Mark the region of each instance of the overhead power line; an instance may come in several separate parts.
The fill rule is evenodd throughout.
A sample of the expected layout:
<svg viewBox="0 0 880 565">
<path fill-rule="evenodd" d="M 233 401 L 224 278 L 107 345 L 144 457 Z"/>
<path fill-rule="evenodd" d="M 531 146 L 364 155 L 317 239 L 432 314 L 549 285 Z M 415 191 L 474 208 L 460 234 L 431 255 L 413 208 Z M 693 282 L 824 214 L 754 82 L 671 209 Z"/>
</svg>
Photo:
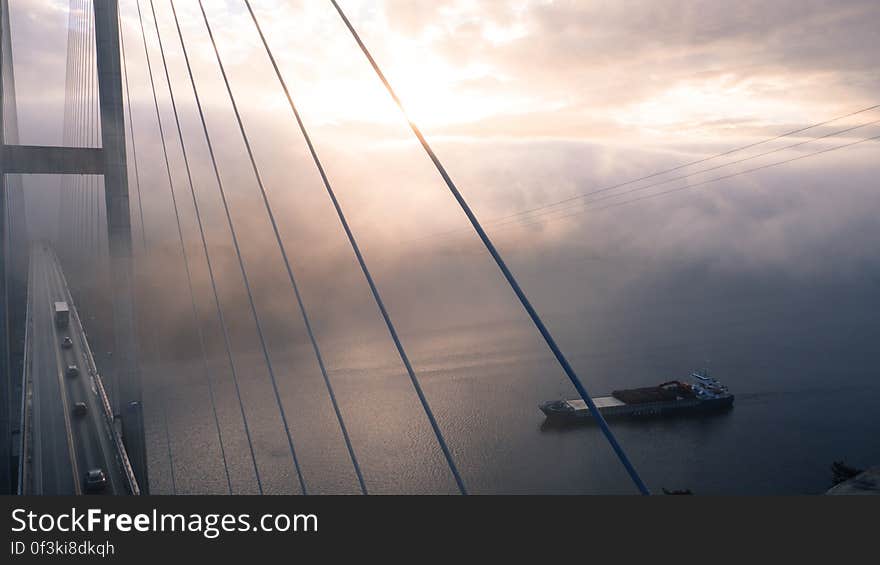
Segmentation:
<svg viewBox="0 0 880 565">
<path fill-rule="evenodd" d="M 687 179 L 730 166 L 750 161 L 773 154 L 803 146 L 824 139 L 831 138 L 880 123 L 880 118 L 793 144 L 777 148 L 755 155 L 746 157 L 733 161 L 660 181 L 618 192 L 612 192 L 606 193 L 599 197 L 582 203 L 572 203 L 567 206 L 532 215 L 521 220 L 517 217 L 494 224 L 491 229 L 496 230 L 513 225 L 525 226 L 552 221 L 571 216 L 570 210 L 577 209 L 581 211 L 590 209 L 593 204 L 631 194 L 644 191 L 677 181 Z M 758 167 L 742 172 L 749 172 L 762 169 L 766 167 Z M 728 178 L 735 175 L 726 175 L 722 178 Z M 784 162 L 789 162 L 788 158 Z"/>
<path fill-rule="evenodd" d="M 811 153 L 756 167 L 751 169 L 713 178 L 698 183 L 686 185 L 633 199 L 606 205 L 597 209 L 604 209 L 626 205 L 636 202 L 699 187 L 707 184 L 761 170 L 802 160 L 811 157 L 847 148 L 867 142 L 880 140 L 880 135 L 864 138 L 841 145 L 828 148 Z"/>
<path fill-rule="evenodd" d="M 697 183 L 683 185 L 678 187 L 622 201 L 595 207 L 585 207 L 551 219 L 560 220 L 591 212 L 597 212 L 631 204 L 705 186 L 709 184 L 782 165 L 820 155 L 844 149 L 867 142 L 880 140 L 880 135 L 861 139 L 841 145 L 786 159 L 733 173 L 711 178 Z M 547 219 L 538 219 L 534 221 L 514 224 L 508 224 L 496 229 L 502 230 L 514 227 L 523 227 L 545 223 Z"/>
<path fill-rule="evenodd" d="M 535 217 L 549 215 L 559 211 L 555 208 L 568 209 L 578 201 L 677 171 L 769 143 L 880 108 L 880 103 L 839 116 L 744 145 L 709 156 L 622 182 L 597 188 L 555 201 L 491 219 L 484 224 L 493 228 L 510 223 L 526 216 Z M 689 177 L 730 165 L 757 158 L 857 129 L 878 123 L 876 120 L 853 127 L 816 137 L 788 146 L 779 148 L 723 164 L 648 185 L 653 186 Z M 456 228 L 419 237 L 415 240 L 427 239 L 468 232 L 468 228 Z"/>
</svg>

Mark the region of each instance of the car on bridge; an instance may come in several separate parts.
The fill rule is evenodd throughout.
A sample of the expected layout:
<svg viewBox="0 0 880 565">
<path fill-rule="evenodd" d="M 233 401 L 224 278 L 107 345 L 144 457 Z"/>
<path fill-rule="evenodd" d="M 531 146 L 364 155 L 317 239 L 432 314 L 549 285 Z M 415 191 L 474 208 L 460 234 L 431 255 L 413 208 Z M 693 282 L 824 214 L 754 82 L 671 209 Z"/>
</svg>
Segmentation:
<svg viewBox="0 0 880 565">
<path fill-rule="evenodd" d="M 68 349 L 72 348 L 73 344 L 72 340 L 69 336 L 65 336 L 62 341 L 60 346 L 64 349 Z"/>
<path fill-rule="evenodd" d="M 73 364 L 72 364 L 67 367 L 65 374 L 66 376 L 72 378 L 79 376 L 79 370 L 77 366 Z"/>
<path fill-rule="evenodd" d="M 74 404 L 73 411 L 74 416 L 81 417 L 85 416 L 88 412 L 88 405 L 84 402 L 78 402 Z"/>
<path fill-rule="evenodd" d="M 94 493 L 103 491 L 106 487 L 108 481 L 106 473 L 101 468 L 96 468 L 88 471 L 85 476 L 84 481 L 84 488 L 86 493 Z"/>
</svg>

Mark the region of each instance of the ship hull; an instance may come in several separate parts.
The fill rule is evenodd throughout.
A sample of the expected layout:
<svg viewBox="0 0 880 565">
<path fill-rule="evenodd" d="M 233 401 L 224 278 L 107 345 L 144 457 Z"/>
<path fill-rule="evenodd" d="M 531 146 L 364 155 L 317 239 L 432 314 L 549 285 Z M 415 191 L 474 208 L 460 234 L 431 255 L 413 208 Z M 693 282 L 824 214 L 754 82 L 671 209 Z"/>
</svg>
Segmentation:
<svg viewBox="0 0 880 565">
<path fill-rule="evenodd" d="M 684 399 L 634 404 L 621 404 L 610 406 L 598 406 L 598 410 L 605 419 L 622 418 L 647 418 L 718 412 L 729 410 L 733 407 L 734 395 L 730 394 L 721 397 L 706 399 Z M 546 403 L 540 407 L 549 421 L 558 423 L 586 421 L 593 419 L 590 410 L 586 406 L 564 410 L 554 410 L 552 405 L 558 405 L 558 403 Z"/>
</svg>

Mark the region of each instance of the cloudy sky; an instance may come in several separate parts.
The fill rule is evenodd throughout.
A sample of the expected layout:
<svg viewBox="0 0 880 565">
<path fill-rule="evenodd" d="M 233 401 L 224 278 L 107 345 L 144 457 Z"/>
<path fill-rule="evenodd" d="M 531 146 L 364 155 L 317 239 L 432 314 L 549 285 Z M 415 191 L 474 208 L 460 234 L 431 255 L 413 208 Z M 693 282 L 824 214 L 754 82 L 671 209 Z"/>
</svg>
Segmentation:
<svg viewBox="0 0 880 565">
<path fill-rule="evenodd" d="M 585 380 L 601 391 L 683 373 L 711 358 L 740 393 L 876 381 L 878 319 L 872 314 L 880 298 L 880 158 L 880 45 L 880 4 L 875 0 L 339 0 L 536 306 Z M 328 0 L 251 0 L 387 306 L 454 444 L 476 459 L 500 455 L 499 439 L 512 429 L 535 435 L 536 399 L 572 393 L 508 287 Z M 226 362 L 193 200 L 198 204 L 222 306 L 253 410 L 265 418 L 272 402 L 252 320 L 169 0 L 119 0 L 131 113 L 128 158 L 144 364 L 196 358 L 200 348 L 190 301 L 196 304 L 209 355 Z M 395 409 L 389 391 L 413 394 L 242 0 L 203 0 L 281 235 L 345 410 L 358 410 L 355 442 L 393 470 L 419 457 L 434 442 L 408 416 L 388 426 Z M 273 359 L 295 378 L 282 378 L 285 398 L 301 419 L 326 406 L 320 378 L 197 0 L 174 0 L 231 214 Z M 21 142 L 54 145 L 64 143 L 69 26 L 79 31 L 88 0 L 9 0 Z M 78 306 L 98 315 L 88 328 L 99 352 L 113 347 L 101 320 L 101 287 L 90 295 L 88 276 L 102 277 L 100 226 L 92 236 L 70 225 L 71 218 L 96 217 L 83 203 L 100 203 L 99 181 L 25 178 L 28 225 L 34 237 L 54 239 L 79 290 Z M 145 371 L 147 388 L 172 378 L 181 398 L 168 409 L 184 431 L 208 421 L 199 371 Z M 804 443 L 797 426 L 771 419 L 754 441 L 787 429 L 785 448 Z M 177 446 L 177 452 L 201 461 L 206 449 L 203 435 Z M 511 451 L 544 468 L 543 460 L 511 433 Z M 507 393 L 513 416 L 493 418 L 482 402 L 502 407 Z M 321 461 L 332 445 L 318 435 L 308 453 Z M 285 445 L 266 441 L 273 470 Z M 848 419 L 850 396 L 835 421 L 854 434 Z M 193 292 L 186 286 L 181 239 L 192 272 Z M 204 479 L 201 467 L 188 471 L 195 484 Z M 537 368 L 520 360 L 533 357 L 548 361 Z M 542 482 L 543 469 L 523 473 Z M 532 469 L 511 458 L 509 469 Z"/>
<path fill-rule="evenodd" d="M 627 288 L 628 281 L 651 288 L 655 276 L 699 264 L 721 274 L 755 272 L 804 280 L 845 275 L 872 281 L 879 261 L 866 241 L 877 234 L 877 141 L 871 141 L 719 181 L 713 179 L 879 135 L 880 110 L 867 111 L 788 137 L 603 193 L 600 199 L 577 197 L 866 108 L 880 102 L 880 5 L 871 0 L 742 2 L 674 1 L 453 0 L 432 2 L 345 0 L 340 2 L 470 202 L 515 268 L 550 310 L 565 310 L 567 302 L 585 303 L 596 288 Z M 253 4 L 350 219 L 382 281 L 411 313 L 426 295 L 441 300 L 456 283 L 483 297 L 503 288 L 450 195 L 328 1 L 255 0 Z M 283 232 L 316 296 L 326 297 L 328 277 L 357 282 L 348 249 L 242 0 L 204 2 Z M 267 221 L 196 1 L 178 0 L 176 5 L 223 176 L 255 272 L 266 273 L 267 288 L 284 287 Z M 10 0 L 23 142 L 61 143 L 69 0 Z M 176 236 L 135 0 L 120 1 L 140 171 L 147 236 L 173 250 Z M 229 240 L 168 1 L 153 0 L 197 192 L 208 226 L 208 244 L 229 251 Z M 150 57 L 187 241 L 197 255 L 198 238 L 149 0 L 141 0 Z M 672 193 L 618 206 L 620 202 L 676 188 Z M 31 214 L 43 206 L 32 195 Z"/>
</svg>

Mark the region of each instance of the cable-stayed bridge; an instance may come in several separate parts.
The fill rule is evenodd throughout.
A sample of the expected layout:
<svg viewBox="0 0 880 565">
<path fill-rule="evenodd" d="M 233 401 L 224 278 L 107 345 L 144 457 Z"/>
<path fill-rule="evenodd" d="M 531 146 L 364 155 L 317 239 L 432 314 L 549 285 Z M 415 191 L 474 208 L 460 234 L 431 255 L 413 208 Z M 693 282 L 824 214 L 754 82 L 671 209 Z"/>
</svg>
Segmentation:
<svg viewBox="0 0 880 565">
<path fill-rule="evenodd" d="M 39 494 L 79 494 L 87 488 L 87 472 L 98 468 L 107 475 L 106 494 L 149 493 L 141 362 L 155 350 L 150 343 L 139 343 L 137 326 L 149 305 L 136 305 L 136 246 L 147 252 L 150 244 L 144 228 L 141 179 L 146 168 L 160 170 L 167 181 L 186 287 L 181 291 L 196 323 L 206 394 L 228 493 L 235 492 L 230 461 L 234 457 L 249 462 L 257 492 L 265 492 L 252 431 L 255 415 L 242 400 L 246 392 L 218 285 L 220 258 L 210 252 L 207 233 L 218 226 L 229 233 L 232 261 L 246 293 L 248 310 L 271 388 L 271 402 L 260 408 L 277 416 L 294 473 L 293 491 L 309 493 L 296 438 L 309 430 L 294 430 L 280 388 L 281 375 L 267 341 L 266 322 L 255 302 L 254 276 L 239 240 L 248 227 L 235 221 L 219 152 L 225 140 L 212 136 L 204 106 L 208 93 L 201 91 L 191 56 L 194 48 L 184 37 L 178 12 L 182 0 L 132 0 L 121 4 L 115 0 L 70 0 L 63 138 L 62 147 L 22 146 L 18 142 L 8 0 L 2 0 L 3 153 L 2 158 L 3 308 L 2 352 L 4 373 L 0 443 L 5 447 L 2 490 Z M 268 192 L 242 111 L 248 101 L 236 96 L 205 2 L 198 0 L 186 6 L 195 7 L 211 53 L 222 83 L 221 92 L 230 108 L 234 126 L 258 190 L 258 204 L 268 221 L 289 288 L 288 300 L 300 315 L 360 492 L 370 492 L 343 406 L 339 404 L 293 263 L 279 226 L 283 223 Z M 241 25 L 253 26 L 276 77 L 271 87 L 283 92 L 350 250 L 448 469 L 459 492 L 467 494 L 467 479 L 458 469 L 454 446 L 447 445 L 443 422 L 437 418 L 372 272 L 308 129 L 250 1 L 244 0 Z M 422 132 L 409 120 L 411 130 L 545 344 L 580 396 L 594 409 L 588 391 Z M 244 434 L 243 446 L 224 434 L 224 413 L 218 409 L 218 383 L 209 362 L 193 273 L 194 262 L 206 262 L 212 308 L 221 329 L 222 348 L 229 371 L 235 417 Z M 56 237 L 31 246 L 24 223 L 22 174 L 62 175 Z M 127 51 L 142 50 L 150 89 L 136 94 L 148 98 L 162 144 L 159 162 L 138 160 L 139 132 L 134 129 Z M 221 208 L 219 220 L 204 214 L 194 184 L 192 145 L 185 134 L 180 99 L 185 96 L 195 101 L 196 120 Z M 599 427 L 638 491 L 647 495 L 649 490 L 601 415 L 593 409 Z M 395 103 L 404 107 L 339 3 L 329 1 Z M 688 174 L 632 189 L 629 184 L 655 177 L 651 175 L 585 194 L 604 194 L 593 203 L 687 178 Z M 111 328 L 110 354 L 93 351 L 89 344 L 90 323 Z M 199 244 L 194 255 L 186 240 L 180 210 L 185 206 L 194 209 Z M 174 89 L 168 62 L 172 53 L 185 63 L 187 92 Z M 120 30 L 120 8 L 135 22 L 139 41 L 127 44 Z M 63 328 L 53 322 L 53 305 L 61 300 L 70 306 L 71 322 Z M 522 213 L 529 222 L 545 213 L 570 212 L 565 201 Z M 180 149 L 184 169 L 183 182 L 172 173 L 172 148 Z M 160 29 L 158 10 L 174 21 L 172 31 Z M 167 96 L 171 106 L 163 111 L 159 100 Z M 649 196 L 680 190 L 665 187 Z M 624 205 L 630 200 L 617 200 L 602 206 Z M 877 140 L 875 135 L 847 145 Z M 175 492 L 173 464 L 169 478 Z M 142 228 L 133 236 L 132 224 Z"/>
</svg>

